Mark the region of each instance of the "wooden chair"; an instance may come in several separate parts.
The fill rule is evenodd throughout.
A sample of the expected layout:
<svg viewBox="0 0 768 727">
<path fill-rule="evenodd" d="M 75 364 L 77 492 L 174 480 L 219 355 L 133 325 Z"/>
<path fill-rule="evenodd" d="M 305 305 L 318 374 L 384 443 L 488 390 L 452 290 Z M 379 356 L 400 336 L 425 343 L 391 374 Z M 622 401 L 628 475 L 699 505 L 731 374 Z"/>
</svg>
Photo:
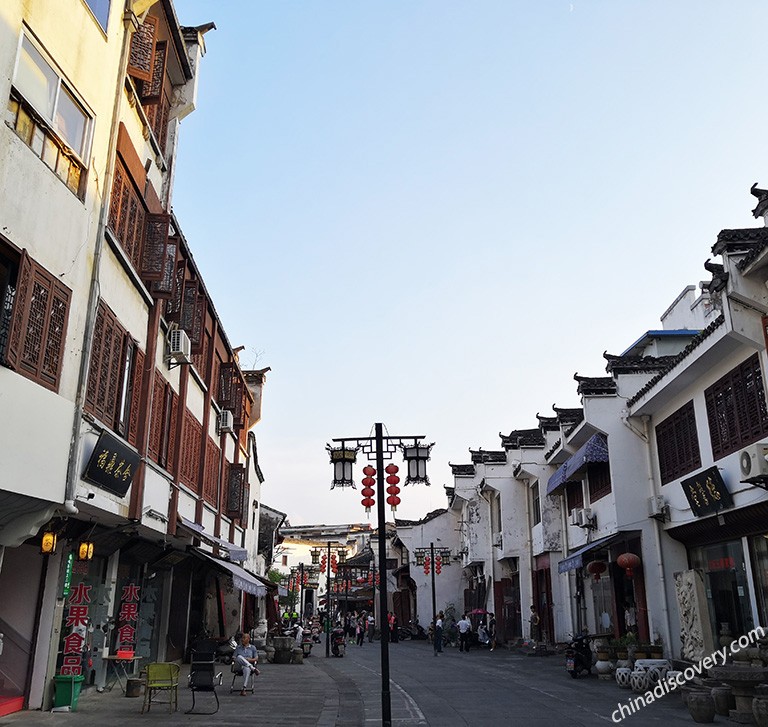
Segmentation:
<svg viewBox="0 0 768 727">
<path fill-rule="evenodd" d="M 153 702 L 153 697 L 159 692 L 169 692 L 169 702 L 154 702 L 156 703 L 169 704 L 169 712 L 178 710 L 178 690 L 180 669 L 179 665 L 172 663 L 151 663 L 146 665 L 146 682 L 144 700 L 141 712 L 149 711 Z"/>
</svg>

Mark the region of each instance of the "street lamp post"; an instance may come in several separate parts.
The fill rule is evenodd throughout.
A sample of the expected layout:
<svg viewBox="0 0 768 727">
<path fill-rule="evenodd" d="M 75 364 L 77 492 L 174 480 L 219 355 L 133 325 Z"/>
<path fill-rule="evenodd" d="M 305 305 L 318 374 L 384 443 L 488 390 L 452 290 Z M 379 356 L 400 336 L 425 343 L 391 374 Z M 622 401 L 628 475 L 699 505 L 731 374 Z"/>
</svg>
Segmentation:
<svg viewBox="0 0 768 727">
<path fill-rule="evenodd" d="M 390 495 L 385 499 L 385 480 L 384 459 L 391 459 L 397 448 L 401 449 L 408 466 L 408 473 L 405 484 L 418 482 L 429 483 L 426 473 L 426 465 L 432 445 L 422 444 L 423 436 L 395 436 L 383 433 L 383 425 L 377 422 L 374 426 L 374 437 L 360 437 L 335 438 L 331 441 L 341 444 L 336 448 L 327 446 L 334 469 L 334 477 L 331 487 L 356 487 L 352 478 L 352 465 L 355 461 L 355 454 L 360 448 L 366 454 L 369 461 L 376 460 L 376 483 L 378 534 L 378 557 L 380 577 L 379 598 L 380 619 L 387 613 L 386 551 L 386 521 L 385 504 L 390 504 L 394 511 L 400 500 L 396 484 L 400 481 L 395 475 L 397 468 L 392 464 Z M 388 630 L 382 626 L 380 643 L 381 649 L 381 698 L 383 727 L 391 727 L 391 707 Z M 367 510 L 374 503 L 367 496 L 363 502 Z"/>
</svg>

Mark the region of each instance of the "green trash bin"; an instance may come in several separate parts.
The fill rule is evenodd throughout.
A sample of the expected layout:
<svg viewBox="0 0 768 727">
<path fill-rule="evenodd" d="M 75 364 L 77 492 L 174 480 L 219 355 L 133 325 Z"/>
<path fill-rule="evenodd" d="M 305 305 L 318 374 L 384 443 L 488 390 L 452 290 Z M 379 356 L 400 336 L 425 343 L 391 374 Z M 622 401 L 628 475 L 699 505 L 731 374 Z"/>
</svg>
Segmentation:
<svg viewBox="0 0 768 727">
<path fill-rule="evenodd" d="M 54 680 L 55 691 L 54 698 L 54 707 L 70 706 L 72 711 L 76 711 L 78 700 L 85 676 L 55 675 Z"/>
</svg>

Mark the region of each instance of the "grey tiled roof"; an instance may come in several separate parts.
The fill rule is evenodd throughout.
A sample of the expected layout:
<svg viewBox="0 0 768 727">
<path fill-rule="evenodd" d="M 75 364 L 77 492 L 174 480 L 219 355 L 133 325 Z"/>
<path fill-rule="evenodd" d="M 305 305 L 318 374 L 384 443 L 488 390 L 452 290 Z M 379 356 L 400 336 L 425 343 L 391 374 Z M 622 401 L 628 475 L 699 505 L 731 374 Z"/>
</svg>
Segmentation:
<svg viewBox="0 0 768 727">
<path fill-rule="evenodd" d="M 448 463 L 451 468 L 453 476 L 473 476 L 475 473 L 475 469 L 474 464 L 454 464 Z"/>
<path fill-rule="evenodd" d="M 441 515 L 447 511 L 446 508 L 439 508 L 428 513 L 422 518 L 417 520 L 395 519 L 395 526 L 411 526 L 423 524 Z"/>
<path fill-rule="evenodd" d="M 486 451 L 481 449 L 476 451 L 470 450 L 471 458 L 474 464 L 480 463 L 503 464 L 507 462 L 507 456 L 505 451 Z"/>
<path fill-rule="evenodd" d="M 725 320 L 723 315 L 721 314 L 696 336 L 689 343 L 680 353 L 673 357 L 671 362 L 655 376 L 632 397 L 627 402 L 627 406 L 631 406 L 635 403 L 660 382 L 678 363 L 684 359 L 719 327 L 723 324 Z"/>
<path fill-rule="evenodd" d="M 574 373 L 574 379 L 578 382 L 577 393 L 584 396 L 602 396 L 615 395 L 617 390 L 616 387 L 616 382 L 613 377 L 584 377 Z"/>
<path fill-rule="evenodd" d="M 672 363 L 676 356 L 662 356 L 658 357 L 650 356 L 628 356 L 612 355 L 605 352 L 603 355 L 607 362 L 606 371 L 615 374 L 640 373 L 649 373 L 663 370 Z"/>
<path fill-rule="evenodd" d="M 535 429 L 513 430 L 509 435 L 499 434 L 502 446 L 506 449 L 517 449 L 521 447 L 543 447 L 545 444 L 544 436 L 539 428 L 533 428 Z"/>
<path fill-rule="evenodd" d="M 560 446 L 562 443 L 562 439 L 559 438 L 545 454 L 545 459 L 549 459 Z"/>
<path fill-rule="evenodd" d="M 537 413 L 536 417 L 539 422 L 539 426 L 542 431 L 554 431 L 559 429 L 559 425 L 557 417 L 549 417 L 543 416 Z"/>
</svg>

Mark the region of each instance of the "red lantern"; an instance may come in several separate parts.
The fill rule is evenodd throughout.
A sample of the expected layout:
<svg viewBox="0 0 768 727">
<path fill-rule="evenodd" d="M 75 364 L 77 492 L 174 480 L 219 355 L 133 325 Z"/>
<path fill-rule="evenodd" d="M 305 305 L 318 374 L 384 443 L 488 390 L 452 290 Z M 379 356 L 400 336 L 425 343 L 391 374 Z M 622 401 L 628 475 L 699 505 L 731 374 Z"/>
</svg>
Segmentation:
<svg viewBox="0 0 768 727">
<path fill-rule="evenodd" d="M 602 573 L 606 571 L 608 565 L 603 561 L 596 560 L 589 563 L 586 568 L 589 573 L 594 576 L 595 581 L 599 581 Z"/>
<path fill-rule="evenodd" d="M 436 555 L 435 558 L 435 572 L 436 576 L 441 574 L 442 563 L 442 559 L 440 555 Z"/>
<path fill-rule="evenodd" d="M 367 477 L 371 477 L 375 476 L 376 472 L 376 471 L 372 466 L 368 465 L 367 466 L 363 468 L 363 474 Z"/>
<path fill-rule="evenodd" d="M 639 556 L 630 552 L 619 555 L 616 561 L 619 566 L 620 567 L 625 569 L 626 577 L 631 578 L 634 576 L 633 569 L 639 567 L 641 563 L 641 560 Z"/>
<path fill-rule="evenodd" d="M 376 481 L 371 477 L 367 477 L 363 478 L 362 483 L 365 488 L 373 488 L 376 483 Z"/>
<path fill-rule="evenodd" d="M 429 575 L 430 571 L 431 560 L 429 556 L 425 556 L 424 559 L 424 571 L 425 575 Z"/>
<path fill-rule="evenodd" d="M 399 470 L 398 466 L 392 463 L 388 465 L 387 465 L 385 469 L 385 472 L 389 475 L 395 475 Z"/>
<path fill-rule="evenodd" d="M 322 571 L 326 571 L 327 562 L 327 558 L 326 554 L 323 554 L 321 558 L 320 566 Z"/>
<path fill-rule="evenodd" d="M 400 504 L 401 500 L 397 495 L 391 495 L 387 497 L 386 502 L 391 506 L 393 510 Z"/>
<path fill-rule="evenodd" d="M 366 512 L 370 512 L 370 509 L 374 506 L 375 502 L 373 498 L 367 497 L 362 500 L 362 505 L 366 508 Z"/>
<path fill-rule="evenodd" d="M 389 475 L 386 479 L 387 484 L 390 485 L 398 485 L 400 481 L 400 478 L 395 475 Z"/>
<path fill-rule="evenodd" d="M 376 586 L 379 586 L 380 584 L 380 574 L 378 573 L 377 572 L 375 580 Z"/>
</svg>

